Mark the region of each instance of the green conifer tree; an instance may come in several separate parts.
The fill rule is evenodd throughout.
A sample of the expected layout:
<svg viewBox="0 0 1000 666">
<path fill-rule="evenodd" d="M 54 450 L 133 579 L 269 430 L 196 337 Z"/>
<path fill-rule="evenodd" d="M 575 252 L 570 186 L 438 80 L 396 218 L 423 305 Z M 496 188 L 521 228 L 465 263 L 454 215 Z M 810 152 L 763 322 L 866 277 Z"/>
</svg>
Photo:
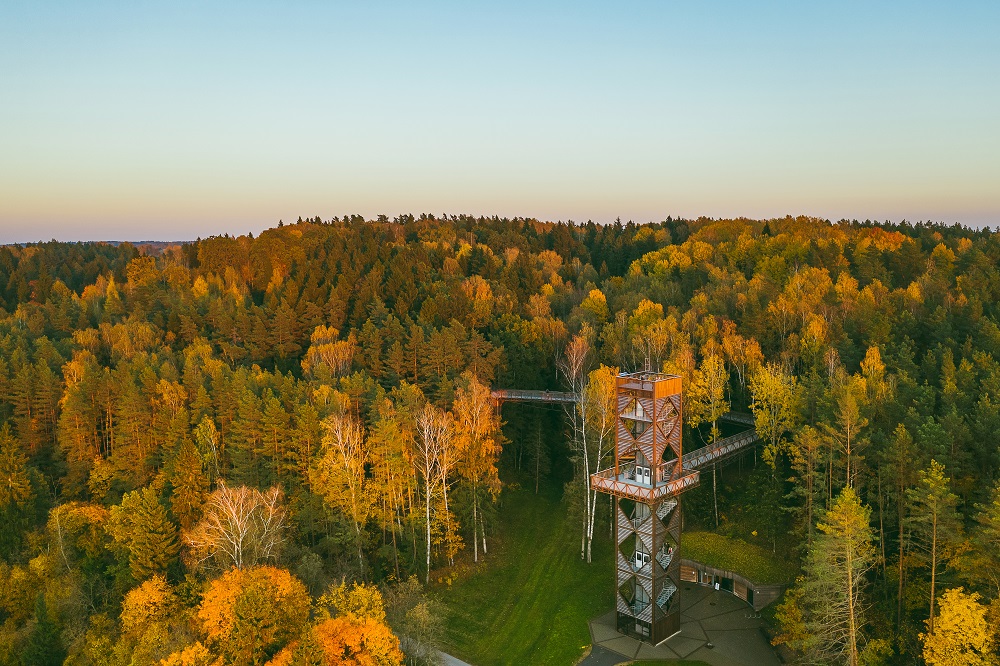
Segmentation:
<svg viewBox="0 0 1000 666">
<path fill-rule="evenodd" d="M 60 666 L 67 655 L 61 643 L 59 626 L 49 613 L 43 594 L 39 594 L 36 604 L 35 617 L 35 623 L 28 637 L 27 642 L 21 655 L 21 665 L 26 666 Z"/>
<path fill-rule="evenodd" d="M 201 456 L 191 439 L 186 437 L 182 440 L 175 459 L 171 479 L 173 490 L 171 497 L 171 509 L 183 528 L 187 529 L 196 521 L 200 514 L 200 509 L 204 502 L 209 485 L 208 480 L 204 472 Z"/>
<path fill-rule="evenodd" d="M 131 573 L 136 580 L 142 581 L 156 573 L 164 573 L 176 559 L 179 551 L 176 526 L 170 521 L 154 490 L 149 487 L 125 495 L 121 505 L 111 508 L 108 524 L 108 532 L 126 555 Z"/>
<path fill-rule="evenodd" d="M 917 488 L 906 491 L 911 507 L 911 514 L 908 519 L 918 555 L 930 569 L 930 588 L 928 634 L 934 634 L 935 599 L 937 579 L 941 563 L 950 555 L 953 548 L 958 542 L 961 530 L 960 517 L 957 511 L 958 496 L 951 492 L 949 479 L 945 475 L 945 466 L 932 459 L 928 469 L 920 472 Z"/>
<path fill-rule="evenodd" d="M 870 524 L 870 508 L 863 506 L 853 488 L 847 486 L 834 501 L 832 506 L 817 526 L 819 531 L 809 549 L 804 569 L 805 573 L 778 610 L 779 620 L 782 624 L 782 633 L 777 640 L 804 652 L 808 663 L 840 663 L 857 666 L 865 649 L 862 630 L 865 624 L 863 614 L 863 597 L 866 574 L 876 561 Z M 884 648 L 883 642 L 879 641 L 875 648 Z"/>
</svg>

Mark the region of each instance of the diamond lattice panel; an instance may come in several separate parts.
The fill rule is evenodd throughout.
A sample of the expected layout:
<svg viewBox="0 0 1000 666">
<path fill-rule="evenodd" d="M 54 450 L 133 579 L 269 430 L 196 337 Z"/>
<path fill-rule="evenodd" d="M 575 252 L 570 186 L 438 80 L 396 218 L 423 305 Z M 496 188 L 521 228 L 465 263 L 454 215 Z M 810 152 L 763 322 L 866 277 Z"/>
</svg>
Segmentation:
<svg viewBox="0 0 1000 666">
<path fill-rule="evenodd" d="M 631 616 L 632 616 L 632 610 L 622 597 L 618 593 L 616 606 L 618 612 Z"/>
<path fill-rule="evenodd" d="M 641 432 L 637 430 L 637 435 L 636 439 L 641 443 L 647 443 L 652 444 L 654 437 L 654 430 L 652 422 L 638 421 L 636 423 L 642 426 Z"/>
<path fill-rule="evenodd" d="M 641 612 L 636 615 L 637 619 L 652 623 L 652 608 L 653 604 L 649 603 Z"/>
<path fill-rule="evenodd" d="M 632 531 L 632 524 L 629 518 L 625 514 L 619 505 L 618 507 L 617 514 L 618 539 L 619 543 Z"/>
<path fill-rule="evenodd" d="M 621 419 L 618 419 L 616 434 L 617 451 L 619 458 L 628 457 L 629 452 L 634 448 L 634 440 L 626 428 Z"/>
<path fill-rule="evenodd" d="M 650 516 L 640 524 L 636 531 L 642 538 L 645 543 L 651 543 L 651 536 L 654 530 L 653 520 L 652 516 Z"/>
<path fill-rule="evenodd" d="M 651 442 L 647 443 L 641 442 L 637 445 L 645 458 L 646 457 L 647 461 L 655 461 L 653 446 Z M 655 469 L 651 470 L 654 475 L 656 471 Z"/>
<path fill-rule="evenodd" d="M 621 417 L 621 421 L 625 427 L 626 430 L 634 440 L 640 440 L 644 437 L 651 437 L 652 422 L 648 421 Z"/>
<path fill-rule="evenodd" d="M 633 568 L 624 556 L 618 551 L 617 564 L 618 564 L 617 575 L 617 580 L 619 586 L 634 574 Z"/>
</svg>

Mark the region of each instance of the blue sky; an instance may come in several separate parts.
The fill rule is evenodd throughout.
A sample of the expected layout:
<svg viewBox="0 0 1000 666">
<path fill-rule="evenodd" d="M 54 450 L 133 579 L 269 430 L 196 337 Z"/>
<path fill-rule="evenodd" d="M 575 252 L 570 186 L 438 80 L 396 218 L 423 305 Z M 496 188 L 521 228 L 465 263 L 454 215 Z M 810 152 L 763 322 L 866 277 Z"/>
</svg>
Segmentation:
<svg viewBox="0 0 1000 666">
<path fill-rule="evenodd" d="M 896 3 L 709 2 L 345 3 L 27 2 L 8 0 L 0 10 L 0 243 L 46 239 L 184 239 L 220 233 L 254 231 L 301 216 L 446 212 L 578 220 L 658 220 L 669 216 L 822 216 L 1000 225 L 1000 2 Z"/>
</svg>

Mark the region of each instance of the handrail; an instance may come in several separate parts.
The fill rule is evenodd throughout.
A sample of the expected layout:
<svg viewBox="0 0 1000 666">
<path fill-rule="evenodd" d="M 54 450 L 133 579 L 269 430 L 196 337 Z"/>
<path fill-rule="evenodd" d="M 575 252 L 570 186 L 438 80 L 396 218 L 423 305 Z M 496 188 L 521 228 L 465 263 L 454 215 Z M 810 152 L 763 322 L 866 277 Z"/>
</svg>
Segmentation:
<svg viewBox="0 0 1000 666">
<path fill-rule="evenodd" d="M 698 484 L 700 476 L 696 470 L 665 483 L 660 483 L 655 486 L 647 486 L 628 481 L 618 480 L 613 467 L 591 475 L 591 487 L 597 490 L 643 502 L 648 503 L 667 497 L 676 495 L 693 486 Z"/>
<path fill-rule="evenodd" d="M 491 392 L 491 397 L 495 403 L 512 402 L 541 402 L 571 404 L 577 402 L 577 394 L 570 392 L 539 390 L 503 389 L 493 389 Z"/>
<path fill-rule="evenodd" d="M 734 423 L 753 426 L 755 425 L 755 417 L 751 414 L 739 412 L 727 412 L 720 417 L 720 419 Z"/>
<path fill-rule="evenodd" d="M 697 449 L 683 455 L 682 463 L 685 470 L 698 468 L 711 462 L 715 462 L 724 457 L 731 455 L 756 442 L 760 438 L 755 430 L 749 430 L 733 436 L 722 439 L 708 446 Z"/>
</svg>

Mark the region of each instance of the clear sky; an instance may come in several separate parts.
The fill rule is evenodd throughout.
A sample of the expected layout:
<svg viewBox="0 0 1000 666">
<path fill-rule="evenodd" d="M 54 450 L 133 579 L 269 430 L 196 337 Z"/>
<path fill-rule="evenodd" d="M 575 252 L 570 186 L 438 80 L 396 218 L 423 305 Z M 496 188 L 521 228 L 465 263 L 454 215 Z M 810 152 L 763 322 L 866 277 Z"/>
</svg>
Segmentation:
<svg viewBox="0 0 1000 666">
<path fill-rule="evenodd" d="M 185 239 L 218 233 L 254 231 L 302 216 L 447 212 L 606 222 L 618 217 L 646 222 L 671 216 L 802 215 L 1000 225 L 1000 2 L 526 2 L 114 2 L 6 0 L 0 4 L 0 243 L 48 239 Z"/>
</svg>

